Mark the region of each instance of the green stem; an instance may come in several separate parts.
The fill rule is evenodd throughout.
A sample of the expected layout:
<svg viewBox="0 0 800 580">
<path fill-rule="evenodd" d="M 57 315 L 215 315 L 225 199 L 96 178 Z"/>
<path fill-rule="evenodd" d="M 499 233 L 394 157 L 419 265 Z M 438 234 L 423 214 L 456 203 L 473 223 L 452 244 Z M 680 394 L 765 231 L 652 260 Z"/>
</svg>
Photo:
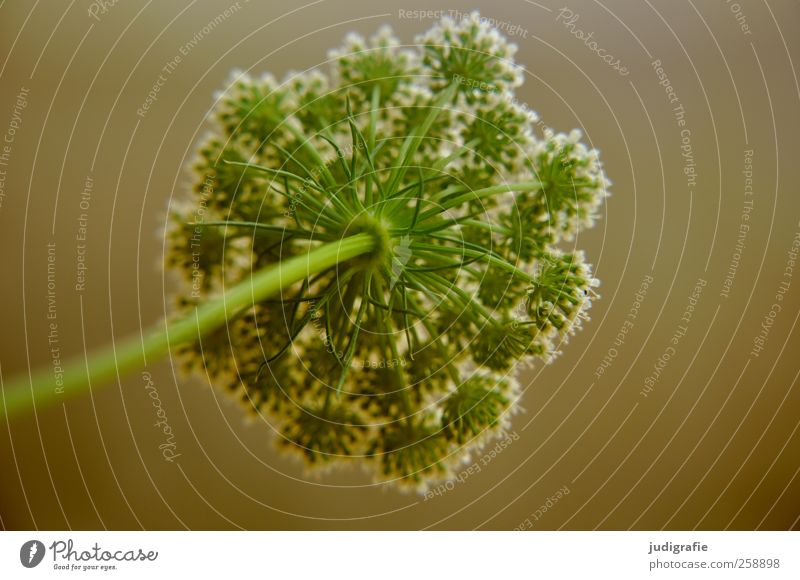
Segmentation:
<svg viewBox="0 0 800 580">
<path fill-rule="evenodd" d="M 486 251 L 478 252 L 465 247 L 460 248 L 456 248 L 432 244 L 427 244 L 420 242 L 415 242 L 413 247 L 436 252 L 445 253 L 456 254 L 484 261 L 510 272 L 521 279 L 529 283 L 536 283 L 536 278 L 518 268 L 503 258 L 495 256 Z"/>
<path fill-rule="evenodd" d="M 398 156 L 398 163 L 393 170 L 388 181 L 387 196 L 391 196 L 395 194 L 407 171 L 411 165 L 411 161 L 414 155 L 427 135 L 431 127 L 442 111 L 457 93 L 458 88 L 456 84 L 451 84 L 439 95 L 433 103 L 424 121 L 418 126 L 414 128 L 404 141 Z"/>
<path fill-rule="evenodd" d="M 502 193 L 513 192 L 522 192 L 535 191 L 541 189 L 542 185 L 539 181 L 529 181 L 511 184 L 501 184 L 467 192 L 450 199 L 442 203 L 438 207 L 425 211 L 418 221 L 422 222 L 431 217 L 444 212 L 446 210 L 460 205 L 466 202 L 479 200 L 488 197 Z"/>
<path fill-rule="evenodd" d="M 222 326 L 229 320 L 253 304 L 272 296 L 295 283 L 347 260 L 371 252 L 377 245 L 373 235 L 362 233 L 320 246 L 303 255 L 297 256 L 258 271 L 220 296 L 202 304 L 177 321 L 164 321 L 144 336 L 132 336 L 120 342 L 73 360 L 65 365 L 58 381 L 53 368 L 43 369 L 27 376 L 18 377 L 3 385 L 0 400 L 0 422 L 33 409 L 53 404 L 115 380 L 120 376 L 145 366 L 169 354 L 172 348 L 194 342 L 210 332 Z"/>
</svg>

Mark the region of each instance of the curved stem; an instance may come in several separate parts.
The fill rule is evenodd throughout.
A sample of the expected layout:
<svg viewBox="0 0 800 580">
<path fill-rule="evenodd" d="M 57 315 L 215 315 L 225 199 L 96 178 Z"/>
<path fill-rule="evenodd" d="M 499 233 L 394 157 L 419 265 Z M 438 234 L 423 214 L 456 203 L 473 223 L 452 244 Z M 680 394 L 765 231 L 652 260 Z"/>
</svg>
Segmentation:
<svg viewBox="0 0 800 580">
<path fill-rule="evenodd" d="M 436 207 L 426 211 L 420 216 L 419 221 L 423 222 L 431 217 L 442 213 L 446 210 L 470 201 L 475 201 L 502 193 L 535 191 L 542 188 L 542 184 L 537 181 L 526 181 L 517 183 L 505 183 L 466 192 L 441 203 Z"/>
<path fill-rule="evenodd" d="M 58 376 L 52 368 L 42 369 L 27 376 L 15 378 L 3 385 L 0 400 L 0 422 L 40 406 L 50 405 L 87 391 L 93 386 L 100 386 L 167 355 L 173 347 L 193 342 L 223 325 L 234 316 L 253 304 L 272 296 L 288 286 L 347 260 L 372 251 L 377 244 L 373 235 L 362 233 L 320 246 L 303 255 L 297 256 L 258 271 L 220 296 L 203 304 L 176 321 L 163 321 L 144 336 L 131 336 L 117 343 L 75 359 L 68 363 Z"/>
</svg>

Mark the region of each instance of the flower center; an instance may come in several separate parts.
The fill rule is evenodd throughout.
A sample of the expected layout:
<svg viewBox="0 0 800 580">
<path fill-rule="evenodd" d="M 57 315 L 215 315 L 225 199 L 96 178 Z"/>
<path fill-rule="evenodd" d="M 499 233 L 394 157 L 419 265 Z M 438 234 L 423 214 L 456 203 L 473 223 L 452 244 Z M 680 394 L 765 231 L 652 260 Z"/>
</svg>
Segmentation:
<svg viewBox="0 0 800 580">
<path fill-rule="evenodd" d="M 364 270 L 378 268 L 391 264 L 394 246 L 398 243 L 389 235 L 390 226 L 384 218 L 380 218 L 370 213 L 366 212 L 358 215 L 351 221 L 347 228 L 346 235 L 351 235 L 359 233 L 367 233 L 373 238 L 375 246 L 372 251 L 356 259 L 361 261 Z"/>
</svg>

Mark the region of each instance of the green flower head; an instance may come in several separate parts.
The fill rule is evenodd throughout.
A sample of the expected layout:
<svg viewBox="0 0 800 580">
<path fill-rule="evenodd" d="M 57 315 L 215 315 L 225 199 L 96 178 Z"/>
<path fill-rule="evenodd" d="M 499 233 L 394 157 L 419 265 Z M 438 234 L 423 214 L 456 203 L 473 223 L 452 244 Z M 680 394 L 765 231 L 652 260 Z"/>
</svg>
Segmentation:
<svg viewBox="0 0 800 580">
<path fill-rule="evenodd" d="M 459 22 L 446 19 L 406 48 L 385 28 L 369 40 L 353 34 L 331 56 L 331 71 L 291 72 L 284 81 L 237 72 L 218 99 L 211 133 L 198 149 L 194 195 L 171 208 L 169 266 L 183 273 L 186 287 L 178 310 L 191 313 L 201 298 L 217 296 L 261 271 L 308 255 L 304 279 L 282 285 L 280 293 L 227 316 L 227 325 L 183 351 L 189 367 L 200 370 L 273 428 L 283 448 L 304 459 L 308 468 L 333 467 L 352 461 L 371 466 L 376 479 L 418 490 L 449 477 L 477 448 L 507 432 L 522 392 L 513 374 L 520 364 L 550 360 L 584 319 L 597 283 L 580 252 L 565 253 L 556 245 L 594 223 L 609 184 L 595 151 L 580 143 L 580 134 L 536 133 L 537 117 L 511 91 L 522 83 L 521 69 L 512 61 L 515 48 L 476 15 Z M 334 255 L 322 267 L 310 257 L 326 246 L 353 252 L 346 257 Z"/>
<path fill-rule="evenodd" d="M 514 63 L 513 57 L 517 49 L 515 45 L 508 42 L 500 33 L 481 18 L 477 11 L 460 20 L 445 17 L 439 24 L 417 39 L 423 50 L 423 63 L 437 79 L 436 86 L 444 86 L 448 83 L 454 82 L 464 84 L 466 93 L 481 92 L 486 90 L 507 91 L 522 84 L 522 75 L 520 67 Z"/>
</svg>

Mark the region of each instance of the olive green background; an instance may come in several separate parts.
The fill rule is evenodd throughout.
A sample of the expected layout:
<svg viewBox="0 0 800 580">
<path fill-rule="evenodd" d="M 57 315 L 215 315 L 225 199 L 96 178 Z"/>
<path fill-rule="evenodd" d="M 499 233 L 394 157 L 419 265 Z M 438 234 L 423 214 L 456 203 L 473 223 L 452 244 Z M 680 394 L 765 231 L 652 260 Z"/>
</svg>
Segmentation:
<svg viewBox="0 0 800 580">
<path fill-rule="evenodd" d="M 527 78 L 518 95 L 558 131 L 580 126 L 601 155 L 614 187 L 598 226 L 577 238 L 603 282 L 589 322 L 555 362 L 523 373 L 525 413 L 513 420 L 519 439 L 483 467 L 431 500 L 374 485 L 358 467 L 317 477 L 305 475 L 301 464 L 277 452 L 266 426 L 244 422 L 241 408 L 197 378 L 184 378 L 169 361 L 149 366 L 181 455 L 173 464 L 162 459 L 154 409 L 137 372 L 80 398 L 0 426 L 0 516 L 5 529 L 238 529 L 508 529 L 522 527 L 537 529 L 797 529 L 800 513 L 799 352 L 800 270 L 796 269 L 759 357 L 749 355 L 782 280 L 792 240 L 800 230 L 797 158 L 800 141 L 800 88 L 792 61 L 800 63 L 800 6 L 793 0 L 593 2 L 587 0 L 430 3 L 345 0 L 244 2 L 199 41 L 170 75 L 144 119 L 136 115 L 164 65 L 233 1 L 151 2 L 121 0 L 93 19 L 87 1 L 0 2 L 0 140 L 7 132 L 20 88 L 30 89 L 20 126 L 14 137 L 0 214 L 0 369 L 3 379 L 49 362 L 47 335 L 47 243 L 56 242 L 57 324 L 63 354 L 72 356 L 155 323 L 164 316 L 175 280 L 161 273 L 163 221 L 168 201 L 191 183 L 186 165 L 204 129 L 213 97 L 233 68 L 284 73 L 320 66 L 350 30 L 368 34 L 389 23 L 406 43 L 434 23 L 400 17 L 412 9 L 480 9 L 484 15 L 520 28 L 513 37 Z M 680 131 L 651 62 L 659 58 L 686 113 L 698 183 L 690 194 L 683 168 Z M 753 210 L 729 298 L 720 295 L 736 247 L 744 204 L 744 150 L 753 149 Z M 648 398 L 639 394 L 678 327 L 693 287 L 700 278 L 707 281 L 687 330 Z M 88 175 L 94 179 L 88 226 L 86 291 L 74 291 L 80 195 Z M 645 276 L 654 278 L 623 345 L 613 345 Z M 631 71 L 622 77 L 570 31 L 581 29 Z M 557 16 L 563 6 L 580 16 L 569 28 Z M 594 374 L 612 347 L 617 357 L 601 377 Z M 565 486 L 569 494 L 547 501 Z"/>
</svg>

